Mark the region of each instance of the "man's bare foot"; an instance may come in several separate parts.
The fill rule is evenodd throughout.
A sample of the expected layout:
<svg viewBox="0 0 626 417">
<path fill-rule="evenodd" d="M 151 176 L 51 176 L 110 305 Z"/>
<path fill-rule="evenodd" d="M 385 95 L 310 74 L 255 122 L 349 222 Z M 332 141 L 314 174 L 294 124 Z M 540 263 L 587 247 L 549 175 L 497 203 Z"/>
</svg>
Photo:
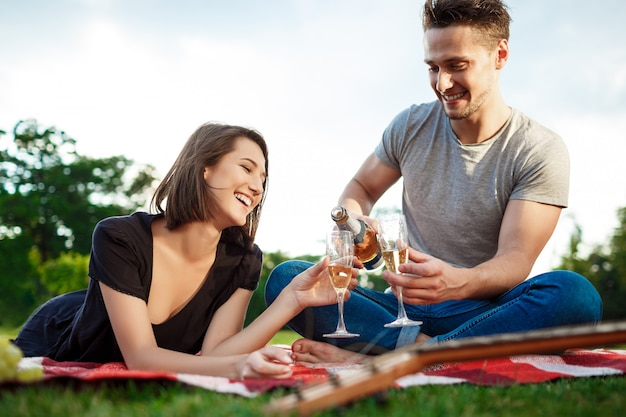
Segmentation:
<svg viewBox="0 0 626 417">
<path fill-rule="evenodd" d="M 324 342 L 315 341 L 303 338 L 295 341 L 292 345 L 293 358 L 296 362 L 316 364 L 317 363 L 359 363 L 365 359 L 367 355 L 362 354 L 346 350 Z"/>
<path fill-rule="evenodd" d="M 423 333 L 419 333 L 415 341 L 415 343 L 420 345 L 425 343 L 426 342 L 431 339 L 431 336 L 429 336 Z"/>
</svg>

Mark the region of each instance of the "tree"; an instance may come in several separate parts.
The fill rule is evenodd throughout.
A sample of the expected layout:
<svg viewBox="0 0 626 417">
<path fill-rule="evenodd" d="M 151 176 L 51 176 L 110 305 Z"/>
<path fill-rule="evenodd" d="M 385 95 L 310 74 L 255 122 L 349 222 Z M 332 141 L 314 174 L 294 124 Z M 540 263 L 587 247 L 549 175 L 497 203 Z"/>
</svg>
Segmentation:
<svg viewBox="0 0 626 417">
<path fill-rule="evenodd" d="M 626 206 L 618 210 L 619 225 L 614 231 L 608 245 L 596 245 L 586 257 L 580 256 L 579 246 L 582 242 L 582 229 L 577 224 L 570 240 L 569 252 L 562 257 L 559 269 L 567 269 L 578 273 L 588 278 L 598 291 L 603 301 L 603 320 L 609 320 L 626 318 L 626 305 L 624 301 L 626 297 Z"/>
<path fill-rule="evenodd" d="M 20 323 L 38 302 L 39 298 L 36 294 L 40 293 L 36 266 L 32 265 L 29 258 L 29 253 L 32 247 L 32 243 L 21 235 L 13 239 L 0 238 L 0 325 L 7 325 L 14 326 Z"/>
<path fill-rule="evenodd" d="M 89 279 L 88 273 L 89 255 L 84 255 L 72 252 L 63 253 L 57 258 L 45 262 L 40 265 L 39 271 L 42 283 L 50 293 L 55 295 L 62 294 L 85 288 L 87 287 Z"/>
<path fill-rule="evenodd" d="M 0 149 L 0 238 L 10 238 L 20 234 L 29 237 L 40 252 L 42 262 L 58 256 L 62 251 L 73 249 L 80 253 L 89 253 L 91 233 L 96 222 L 108 216 L 130 213 L 145 204 L 147 196 L 145 192 L 154 182 L 153 167 L 149 165 L 137 169 L 131 160 L 121 156 L 98 159 L 81 156 L 76 151 L 76 141 L 54 127 L 41 129 L 35 120 L 19 121 L 13 130 L 14 142 Z M 130 177 L 134 169 L 136 174 Z"/>
<path fill-rule="evenodd" d="M 616 270 L 620 271 L 622 284 L 626 289 L 626 207 L 622 207 L 617 211 L 619 226 L 614 231 L 610 244 L 610 251 L 612 255 L 612 264 Z"/>
<path fill-rule="evenodd" d="M 16 312 L 16 305 L 36 303 L 49 295 L 41 281 L 38 270 L 40 265 L 60 257 L 65 251 L 72 251 L 77 254 L 88 254 L 91 246 L 91 234 L 96 223 L 106 217 L 130 213 L 145 205 L 148 197 L 147 191 L 152 187 L 154 180 L 154 169 L 151 165 L 139 166 L 123 155 L 97 159 L 79 155 L 76 149 L 76 142 L 63 131 L 53 127 L 43 128 L 34 120 L 23 120 L 14 125 L 12 141 L 0 130 L 0 240 L 2 247 L 0 254 L 0 291 L 0 317 L 6 317 L 11 311 Z"/>
</svg>

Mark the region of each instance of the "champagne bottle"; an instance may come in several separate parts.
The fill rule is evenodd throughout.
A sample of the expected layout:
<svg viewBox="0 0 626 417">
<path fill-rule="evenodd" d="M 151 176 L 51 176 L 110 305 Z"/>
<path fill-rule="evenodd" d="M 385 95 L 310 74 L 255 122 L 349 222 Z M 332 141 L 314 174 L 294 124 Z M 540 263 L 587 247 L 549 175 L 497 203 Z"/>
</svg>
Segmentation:
<svg viewBox="0 0 626 417">
<path fill-rule="evenodd" d="M 335 206 L 331 212 L 331 217 L 340 230 L 347 230 L 352 232 L 354 237 L 354 253 L 361 261 L 366 269 L 371 270 L 379 268 L 383 263 L 382 254 L 377 239 L 377 234 L 373 228 L 364 222 L 349 215 L 346 209 L 340 206 Z"/>
</svg>

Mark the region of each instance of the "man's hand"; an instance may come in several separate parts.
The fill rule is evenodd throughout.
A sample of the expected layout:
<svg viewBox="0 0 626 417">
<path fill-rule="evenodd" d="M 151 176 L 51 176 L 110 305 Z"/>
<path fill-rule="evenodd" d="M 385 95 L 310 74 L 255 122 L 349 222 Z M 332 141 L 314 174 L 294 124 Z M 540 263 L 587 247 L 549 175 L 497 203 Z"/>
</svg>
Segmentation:
<svg viewBox="0 0 626 417">
<path fill-rule="evenodd" d="M 412 262 L 400 265 L 399 270 L 402 274 L 397 274 L 387 270 L 383 272 L 383 277 L 390 285 L 395 294 L 398 287 L 402 287 L 404 303 L 422 305 L 438 303 L 450 300 L 457 300 L 465 298 L 464 290 L 467 284 L 463 281 L 463 274 L 459 274 L 459 269 L 453 267 L 438 259 L 413 249 L 409 247 L 409 258 Z"/>
</svg>

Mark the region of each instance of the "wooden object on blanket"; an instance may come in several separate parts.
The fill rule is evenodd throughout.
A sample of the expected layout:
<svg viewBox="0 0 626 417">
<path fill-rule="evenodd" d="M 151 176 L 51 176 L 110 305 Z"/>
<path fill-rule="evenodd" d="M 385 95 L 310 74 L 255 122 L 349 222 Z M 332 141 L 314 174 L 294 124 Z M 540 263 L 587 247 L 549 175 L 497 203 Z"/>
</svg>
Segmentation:
<svg viewBox="0 0 626 417">
<path fill-rule="evenodd" d="M 394 386 L 395 381 L 401 377 L 419 372 L 426 366 L 447 362 L 455 362 L 503 357 L 525 354 L 551 354 L 570 349 L 609 346 L 626 343 L 626 320 L 592 325 L 567 326 L 516 333 L 511 333 L 460 339 L 429 345 L 411 345 L 373 358 L 363 363 L 360 368 L 341 377 L 331 377 L 328 382 L 303 387 L 295 393 L 275 400 L 268 405 L 266 411 L 271 414 L 285 414 L 295 412 L 301 416 L 306 416 L 318 411 L 343 405 L 362 397 L 368 396 Z"/>
</svg>

